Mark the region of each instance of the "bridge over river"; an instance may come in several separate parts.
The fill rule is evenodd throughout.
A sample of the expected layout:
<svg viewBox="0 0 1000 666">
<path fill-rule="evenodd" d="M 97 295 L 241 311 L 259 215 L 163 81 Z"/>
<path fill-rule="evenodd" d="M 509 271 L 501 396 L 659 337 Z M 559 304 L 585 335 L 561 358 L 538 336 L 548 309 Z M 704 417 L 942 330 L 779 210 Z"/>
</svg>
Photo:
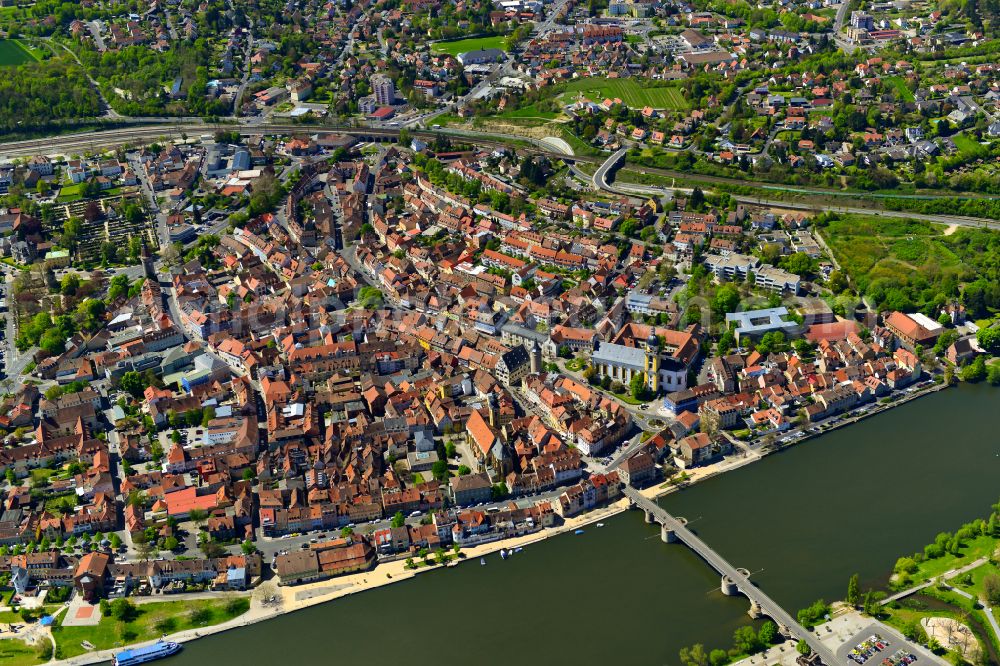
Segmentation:
<svg viewBox="0 0 1000 666">
<path fill-rule="evenodd" d="M 724 594 L 732 596 L 740 592 L 751 600 L 751 616 L 767 615 L 774 621 L 783 635 L 805 640 L 822 661 L 829 666 L 838 666 L 834 653 L 778 604 L 749 580 L 749 572 L 735 567 L 691 531 L 684 520 L 675 517 L 653 501 L 647 498 L 632 488 L 626 488 L 624 492 L 632 504 L 645 512 L 647 523 L 660 523 L 662 540 L 668 543 L 681 542 L 690 548 L 722 575 L 721 587 Z"/>
</svg>

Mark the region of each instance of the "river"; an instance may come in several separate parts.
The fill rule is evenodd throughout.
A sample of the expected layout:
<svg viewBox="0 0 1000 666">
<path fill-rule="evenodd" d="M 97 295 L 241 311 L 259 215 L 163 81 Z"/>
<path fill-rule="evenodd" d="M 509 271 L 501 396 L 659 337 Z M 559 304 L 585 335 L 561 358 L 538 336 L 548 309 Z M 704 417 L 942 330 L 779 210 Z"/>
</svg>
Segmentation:
<svg viewBox="0 0 1000 666">
<path fill-rule="evenodd" d="M 697 642 L 728 649 L 734 628 L 749 622 L 747 599 L 721 595 L 718 575 L 682 545 L 663 545 L 657 528 L 645 525 L 640 512 L 628 512 L 580 535 L 565 534 L 534 545 L 506 561 L 490 556 L 485 567 L 473 562 L 186 644 L 183 653 L 164 662 L 172 666 L 339 663 L 474 664 L 677 664 L 678 648 Z M 863 587 L 881 585 L 897 556 L 919 550 L 937 534 L 984 515 L 1000 495 L 1000 392 L 988 386 L 963 386 L 920 399 L 854 425 L 824 435 L 660 500 L 673 514 L 688 517 L 692 529 L 736 565 L 750 569 L 761 587 L 792 613 L 818 598 L 841 599 L 850 574 L 859 573 Z"/>
</svg>

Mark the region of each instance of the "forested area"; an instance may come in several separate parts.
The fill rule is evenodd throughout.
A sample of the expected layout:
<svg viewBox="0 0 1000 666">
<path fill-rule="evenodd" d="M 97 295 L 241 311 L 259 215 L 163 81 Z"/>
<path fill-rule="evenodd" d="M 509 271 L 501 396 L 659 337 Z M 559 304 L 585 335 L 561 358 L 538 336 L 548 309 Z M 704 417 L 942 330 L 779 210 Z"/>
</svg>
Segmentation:
<svg viewBox="0 0 1000 666">
<path fill-rule="evenodd" d="M 101 115 L 101 106 L 99 98 L 91 88 L 79 66 L 64 58 L 40 62 L 31 62 L 15 68 L 6 68 L 0 79 L 0 131 L 13 132 L 44 126 L 57 120 L 95 117 Z"/>
<path fill-rule="evenodd" d="M 191 45 L 180 45 L 171 51 L 159 53 L 144 46 L 125 47 L 118 50 L 101 53 L 83 48 L 80 54 L 81 59 L 102 86 L 106 97 L 115 110 L 125 115 L 149 115 L 172 114 L 209 115 L 229 111 L 222 104 L 205 98 L 205 87 L 208 81 L 208 71 L 205 66 L 211 58 L 211 49 L 206 40 L 198 39 Z M 185 97 L 173 101 L 167 93 L 167 88 L 178 75 L 183 78 L 186 91 Z"/>
</svg>

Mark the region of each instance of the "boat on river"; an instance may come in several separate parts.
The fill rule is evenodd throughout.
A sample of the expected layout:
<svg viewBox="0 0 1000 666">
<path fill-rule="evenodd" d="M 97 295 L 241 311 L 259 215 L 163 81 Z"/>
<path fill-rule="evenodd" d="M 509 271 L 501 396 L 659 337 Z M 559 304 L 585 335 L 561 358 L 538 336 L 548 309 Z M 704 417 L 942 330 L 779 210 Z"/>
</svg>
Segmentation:
<svg viewBox="0 0 1000 666">
<path fill-rule="evenodd" d="M 170 656 L 179 652 L 182 648 L 181 644 L 174 642 L 160 640 L 152 645 L 143 647 L 127 649 L 113 655 L 113 666 L 135 666 Z"/>
</svg>

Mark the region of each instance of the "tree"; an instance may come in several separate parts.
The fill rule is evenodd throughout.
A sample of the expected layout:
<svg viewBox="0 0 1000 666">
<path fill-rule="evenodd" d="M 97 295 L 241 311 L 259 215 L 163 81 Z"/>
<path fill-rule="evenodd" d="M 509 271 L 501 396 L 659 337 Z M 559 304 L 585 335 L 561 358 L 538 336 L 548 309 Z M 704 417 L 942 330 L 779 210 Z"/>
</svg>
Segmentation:
<svg viewBox="0 0 1000 666">
<path fill-rule="evenodd" d="M 139 559 L 146 561 L 156 558 L 159 553 L 159 549 L 155 541 L 146 538 L 145 534 L 138 534 L 133 540 Z M 173 538 L 168 536 L 168 539 Z"/>
<path fill-rule="evenodd" d="M 704 645 L 699 643 L 689 647 L 685 647 L 680 650 L 679 654 L 680 662 L 686 666 L 709 666 L 709 659 L 705 651 Z"/>
<path fill-rule="evenodd" d="M 994 386 L 1000 386 L 1000 364 L 992 363 L 987 368 L 987 381 Z"/>
<path fill-rule="evenodd" d="M 780 263 L 781 267 L 790 272 L 800 276 L 805 276 L 814 273 L 817 261 L 804 252 L 796 252 L 783 259 Z"/>
<path fill-rule="evenodd" d="M 639 373 L 634 375 L 630 382 L 629 386 L 632 397 L 639 400 L 643 395 L 645 391 L 645 377 L 644 373 Z"/>
<path fill-rule="evenodd" d="M 119 598 L 109 602 L 109 610 L 111 617 L 119 621 L 127 623 L 133 621 L 138 615 L 137 609 L 134 603 L 124 598 Z"/>
<path fill-rule="evenodd" d="M 63 224 L 63 232 L 59 243 L 64 246 L 71 254 L 75 251 L 77 242 L 82 229 L 82 219 L 75 217 L 70 217 Z"/>
<path fill-rule="evenodd" d="M 827 614 L 829 613 L 829 607 L 824 600 L 819 599 L 810 606 L 804 609 L 799 610 L 797 616 L 799 623 L 808 628 L 813 626 Z"/>
<path fill-rule="evenodd" d="M 814 351 L 814 345 L 805 339 L 802 338 L 794 340 L 793 344 L 796 354 L 801 358 L 811 357 Z"/>
<path fill-rule="evenodd" d="M 205 556 L 207 558 L 214 558 L 223 556 L 225 552 L 224 548 L 219 544 L 206 532 L 201 532 L 199 535 L 199 548 Z"/>
<path fill-rule="evenodd" d="M 446 460 L 437 460 L 432 466 L 432 476 L 439 482 L 443 482 L 447 480 L 449 476 L 448 468 L 448 464 Z"/>
<path fill-rule="evenodd" d="M 772 621 L 767 621 L 760 629 L 758 633 L 758 640 L 761 649 L 765 649 L 776 642 L 779 634 L 777 625 Z"/>
<path fill-rule="evenodd" d="M 798 653 L 802 655 L 807 656 L 812 652 L 811 648 L 808 643 L 805 639 L 800 639 L 796 645 L 796 649 Z"/>
<path fill-rule="evenodd" d="M 216 418 L 216 411 L 214 407 L 208 406 L 202 410 L 201 419 L 201 427 L 207 427 L 212 420 Z"/>
<path fill-rule="evenodd" d="M 189 520 L 197 526 L 201 525 L 207 520 L 208 516 L 208 512 L 204 510 L 198 509 L 192 509 L 188 515 Z"/>
<path fill-rule="evenodd" d="M 864 593 L 862 603 L 862 613 L 869 616 L 876 616 L 879 610 L 876 594 L 870 589 Z"/>
<path fill-rule="evenodd" d="M 60 284 L 60 293 L 65 296 L 75 296 L 80 287 L 81 283 L 80 276 L 74 272 L 64 274 Z"/>
<path fill-rule="evenodd" d="M 134 371 L 128 371 L 122 375 L 119 384 L 119 388 L 128 393 L 137 399 L 142 397 L 147 385 L 144 377 L 141 373 Z"/>
<path fill-rule="evenodd" d="M 1000 604 L 1000 577 L 996 574 L 989 574 L 983 580 L 984 599 L 990 607 Z"/>
<path fill-rule="evenodd" d="M 977 341 L 980 347 L 985 351 L 996 354 L 1000 352 L 1000 328 L 994 327 L 988 327 L 984 326 L 977 331 L 976 335 Z"/>
<path fill-rule="evenodd" d="M 405 523 L 405 517 L 402 511 L 397 511 L 393 517 L 391 521 L 391 526 L 395 528 L 403 527 Z"/>
<path fill-rule="evenodd" d="M 788 346 L 786 341 L 785 334 L 781 331 L 772 331 L 764 334 L 759 342 L 756 346 L 756 352 L 766 355 L 772 353 L 778 353 L 787 349 Z"/>
<path fill-rule="evenodd" d="M 987 378 L 987 372 L 985 360 L 985 356 L 979 355 L 973 361 L 962 368 L 960 374 L 963 381 L 974 383 L 981 381 Z"/>
<path fill-rule="evenodd" d="M 827 281 L 827 285 L 834 294 L 838 294 L 846 290 L 849 285 L 845 274 L 839 270 L 835 270 L 830 273 Z"/>
<path fill-rule="evenodd" d="M 354 534 L 354 530 L 350 526 L 346 526 L 341 528 L 340 533 L 340 537 L 346 539 Z"/>
<path fill-rule="evenodd" d="M 718 290 L 712 302 L 712 310 L 715 315 L 720 318 L 726 314 L 734 312 L 737 310 L 740 300 L 739 290 L 733 284 L 724 284 Z"/>
<path fill-rule="evenodd" d="M 736 629 L 733 637 L 734 649 L 741 654 L 754 654 L 760 650 L 760 643 L 758 635 L 754 630 L 752 626 L 744 626 Z"/>
<path fill-rule="evenodd" d="M 122 539 L 118 533 L 112 533 L 110 538 L 110 542 L 112 549 L 118 551 L 121 547 L 122 543 Z"/>
<path fill-rule="evenodd" d="M 698 187 L 694 187 L 688 201 L 688 206 L 695 210 L 699 210 L 704 205 L 705 201 L 704 192 Z"/>
<path fill-rule="evenodd" d="M 859 579 L 858 574 L 855 574 L 850 577 L 845 602 L 852 606 L 857 606 L 861 599 L 859 588 Z"/>
<path fill-rule="evenodd" d="M 250 555 L 256 552 L 257 549 L 254 543 L 248 539 L 247 539 L 242 542 L 241 547 L 241 551 L 246 555 Z"/>
<path fill-rule="evenodd" d="M 735 336 L 733 332 L 727 329 L 720 338 L 717 344 L 717 353 L 724 356 L 729 353 L 735 344 Z"/>
<path fill-rule="evenodd" d="M 467 475 L 471 473 L 471 469 L 466 465 L 462 464 L 463 465 L 459 465 L 457 472 L 459 476 L 463 476 Z"/>
</svg>

